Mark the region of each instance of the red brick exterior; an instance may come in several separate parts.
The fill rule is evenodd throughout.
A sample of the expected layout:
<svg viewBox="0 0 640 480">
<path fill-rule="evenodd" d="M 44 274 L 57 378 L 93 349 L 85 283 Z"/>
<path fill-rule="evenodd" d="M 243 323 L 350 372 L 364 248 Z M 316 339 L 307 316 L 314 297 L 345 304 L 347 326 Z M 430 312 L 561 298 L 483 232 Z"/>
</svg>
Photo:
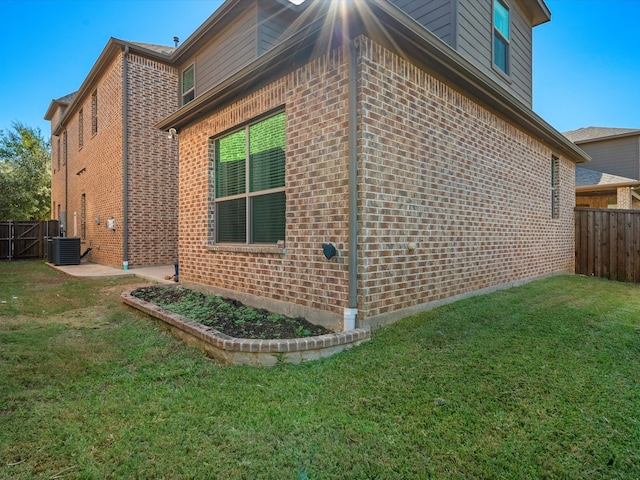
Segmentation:
<svg viewBox="0 0 640 480">
<path fill-rule="evenodd" d="M 82 236 L 81 201 L 82 194 L 86 194 L 86 235 L 82 242 L 82 249 L 93 246 L 88 260 L 97 263 L 118 266 L 122 265 L 122 80 L 122 56 L 117 56 L 106 69 L 102 76 L 84 98 L 80 99 L 79 109 L 83 110 L 84 122 L 83 147 L 79 148 L 79 117 L 76 111 L 64 126 L 67 137 L 67 164 L 65 169 L 63 157 L 61 170 L 54 171 L 52 186 L 52 201 L 61 206 L 61 211 L 67 213 L 67 221 L 66 236 Z M 93 92 L 97 92 L 98 104 L 98 132 L 92 136 L 92 115 L 91 96 Z M 107 218 L 114 218 L 117 226 L 115 232 L 105 228 Z M 65 202 L 65 175 L 68 182 L 66 190 L 67 200 Z M 100 225 L 94 220 L 100 217 Z M 64 133 L 60 136 L 63 143 Z M 61 152 L 64 158 L 64 147 Z"/>
<path fill-rule="evenodd" d="M 93 247 L 88 258 L 91 262 L 120 267 L 124 262 L 123 153 L 123 53 L 117 54 L 79 103 L 63 127 L 67 137 L 67 165 L 62 157 L 59 170 L 57 142 L 63 143 L 64 134 L 52 137 L 52 162 L 53 166 L 52 193 L 53 218 L 58 218 L 58 211 L 67 212 L 67 226 L 65 235 L 82 237 L 82 249 Z M 173 263 L 177 257 L 177 145 L 154 127 L 155 123 L 177 108 L 177 74 L 175 70 L 160 63 L 130 54 L 128 58 L 128 94 L 129 230 L 129 266 L 149 265 Z M 97 91 L 97 133 L 92 134 L 92 95 Z M 83 141 L 81 146 L 79 140 L 79 110 L 83 112 Z M 83 229 L 81 198 L 84 193 L 86 200 L 84 236 Z M 51 119 L 54 130 L 61 118 L 59 112 Z M 115 230 L 107 228 L 107 219 L 115 219 Z M 64 147 L 60 153 L 64 158 Z"/>
<path fill-rule="evenodd" d="M 551 150 L 458 91 L 365 38 L 362 45 L 359 98 L 360 170 L 365 178 L 360 187 L 360 197 L 363 204 L 359 243 L 363 260 L 359 268 L 359 309 L 365 319 L 388 315 L 395 311 L 467 293 L 574 268 L 573 221 L 574 193 L 574 164 L 564 159 L 560 160 L 560 219 L 551 219 Z M 417 243 L 413 253 L 406 246 L 411 242 Z"/>
<path fill-rule="evenodd" d="M 574 163 L 560 157 L 560 219 L 551 219 L 551 164 L 553 151 L 466 96 L 367 39 L 359 39 L 358 126 L 358 322 L 376 325 L 397 319 L 402 314 L 435 301 L 563 271 L 573 271 Z M 348 60 L 341 49 L 308 64 L 184 129 L 180 137 L 180 214 L 179 237 L 181 280 L 249 298 L 290 313 L 299 313 L 339 326 L 347 302 L 348 214 Z M 211 138 L 277 108 L 285 108 L 287 119 L 287 221 L 285 253 L 253 246 L 234 247 L 212 244 Z M 321 243 L 333 242 L 339 250 L 338 257 L 328 261 L 323 257 Z M 406 247 L 412 241 L 417 245 L 413 252 Z"/>
<path fill-rule="evenodd" d="M 168 116 L 178 108 L 178 76 L 175 68 L 130 53 L 128 68 L 128 115 L 129 171 L 128 180 L 129 202 L 129 262 L 131 266 L 171 264 L 177 261 L 178 195 L 178 139 L 167 139 L 167 134 L 154 127 L 161 119 Z"/>
</svg>

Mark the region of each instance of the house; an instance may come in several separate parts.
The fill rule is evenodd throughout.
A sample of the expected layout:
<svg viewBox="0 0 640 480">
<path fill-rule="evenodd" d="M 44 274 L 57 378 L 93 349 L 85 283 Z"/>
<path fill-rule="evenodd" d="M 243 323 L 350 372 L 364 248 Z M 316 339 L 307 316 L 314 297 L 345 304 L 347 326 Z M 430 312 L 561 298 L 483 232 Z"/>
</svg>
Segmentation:
<svg viewBox="0 0 640 480">
<path fill-rule="evenodd" d="M 640 195 L 637 190 L 640 190 L 640 180 L 631 179 L 579 167 L 576 167 L 576 207 L 601 208 L 640 209 Z"/>
<path fill-rule="evenodd" d="M 52 218 L 60 220 L 63 235 L 78 237 L 91 262 L 120 267 L 168 264 L 177 261 L 177 219 L 178 209 L 177 174 L 177 145 L 166 140 L 167 134 L 155 129 L 155 124 L 177 109 L 178 72 L 168 59 L 175 48 L 123 41 L 111 38 L 78 91 L 51 102 L 45 116 L 51 123 L 52 167 Z"/>
<path fill-rule="evenodd" d="M 640 178 L 640 129 L 596 127 L 587 127 L 563 133 L 563 134 L 593 158 L 589 165 L 589 170 L 576 177 L 576 206 L 588 206 L 594 208 L 620 208 L 627 209 L 640 207 L 640 199 L 636 191 L 638 184 L 636 179 Z"/>
<path fill-rule="evenodd" d="M 575 164 L 589 160 L 583 151 L 531 111 L 532 28 L 551 19 L 543 0 L 412 1 L 408 0 L 296 0 L 228 0 L 171 55 L 179 74 L 181 107 L 158 122 L 157 128 L 172 133 L 179 148 L 179 259 L 181 282 L 275 311 L 297 315 L 334 328 L 376 327 L 441 303 L 561 272 L 574 272 Z"/>
<path fill-rule="evenodd" d="M 588 154 L 591 158 L 589 169 L 632 179 L 640 177 L 640 129 L 593 127 L 587 127 L 563 133 L 564 135 Z"/>
</svg>

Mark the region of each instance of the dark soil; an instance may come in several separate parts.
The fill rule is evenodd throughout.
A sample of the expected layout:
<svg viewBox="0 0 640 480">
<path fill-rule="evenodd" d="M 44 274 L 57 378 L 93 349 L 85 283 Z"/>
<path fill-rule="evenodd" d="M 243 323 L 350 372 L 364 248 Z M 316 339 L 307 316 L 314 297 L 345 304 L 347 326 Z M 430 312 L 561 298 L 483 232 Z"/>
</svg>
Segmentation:
<svg viewBox="0 0 640 480">
<path fill-rule="evenodd" d="M 321 326 L 315 325 L 301 317 L 294 318 L 272 313 L 264 309 L 256 309 L 246 306 L 235 300 L 205 294 L 181 287 L 167 286 L 154 286 L 140 288 L 132 292 L 133 297 L 152 303 L 197 322 L 211 327 L 223 333 L 236 338 L 259 339 L 287 339 L 321 335 L 333 332 Z"/>
</svg>

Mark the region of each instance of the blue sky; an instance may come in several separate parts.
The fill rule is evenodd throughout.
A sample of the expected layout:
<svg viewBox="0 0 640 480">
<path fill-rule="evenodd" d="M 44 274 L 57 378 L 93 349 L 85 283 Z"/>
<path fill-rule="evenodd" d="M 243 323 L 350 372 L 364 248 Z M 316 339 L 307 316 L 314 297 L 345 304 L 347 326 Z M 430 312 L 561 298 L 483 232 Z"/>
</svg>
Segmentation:
<svg viewBox="0 0 640 480">
<path fill-rule="evenodd" d="M 184 40 L 221 4 L 222 0 L 0 0 L 0 34 L 5 47 L 0 69 L 0 129 L 7 130 L 15 120 L 40 129 L 47 138 L 49 134 L 49 124 L 43 118 L 51 100 L 77 90 L 111 36 L 127 40 L 170 45 L 174 36 Z M 640 0 L 546 0 L 553 20 L 534 29 L 534 110 L 555 128 L 564 131 L 590 126 L 640 128 Z"/>
</svg>

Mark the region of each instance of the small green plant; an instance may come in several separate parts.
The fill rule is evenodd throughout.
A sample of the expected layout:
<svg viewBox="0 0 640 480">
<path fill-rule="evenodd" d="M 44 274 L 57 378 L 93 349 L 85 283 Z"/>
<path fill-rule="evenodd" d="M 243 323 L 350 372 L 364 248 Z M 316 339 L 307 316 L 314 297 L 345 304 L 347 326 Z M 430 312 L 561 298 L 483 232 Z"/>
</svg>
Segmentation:
<svg viewBox="0 0 640 480">
<path fill-rule="evenodd" d="M 267 321 L 275 324 L 279 324 L 286 320 L 286 316 L 279 314 L 269 314 L 267 318 Z"/>
<path fill-rule="evenodd" d="M 299 326 L 295 328 L 295 330 L 296 336 L 302 338 L 307 337 L 311 335 L 311 331 L 303 326 Z"/>
<path fill-rule="evenodd" d="M 274 339 L 304 337 L 329 333 L 327 329 L 310 323 L 303 318 L 290 318 L 284 315 L 270 312 L 264 309 L 256 309 L 242 304 L 236 301 L 202 293 L 179 287 L 156 287 L 141 288 L 131 293 L 136 297 L 156 304 L 168 310 L 232 336 L 239 338 Z"/>
</svg>

